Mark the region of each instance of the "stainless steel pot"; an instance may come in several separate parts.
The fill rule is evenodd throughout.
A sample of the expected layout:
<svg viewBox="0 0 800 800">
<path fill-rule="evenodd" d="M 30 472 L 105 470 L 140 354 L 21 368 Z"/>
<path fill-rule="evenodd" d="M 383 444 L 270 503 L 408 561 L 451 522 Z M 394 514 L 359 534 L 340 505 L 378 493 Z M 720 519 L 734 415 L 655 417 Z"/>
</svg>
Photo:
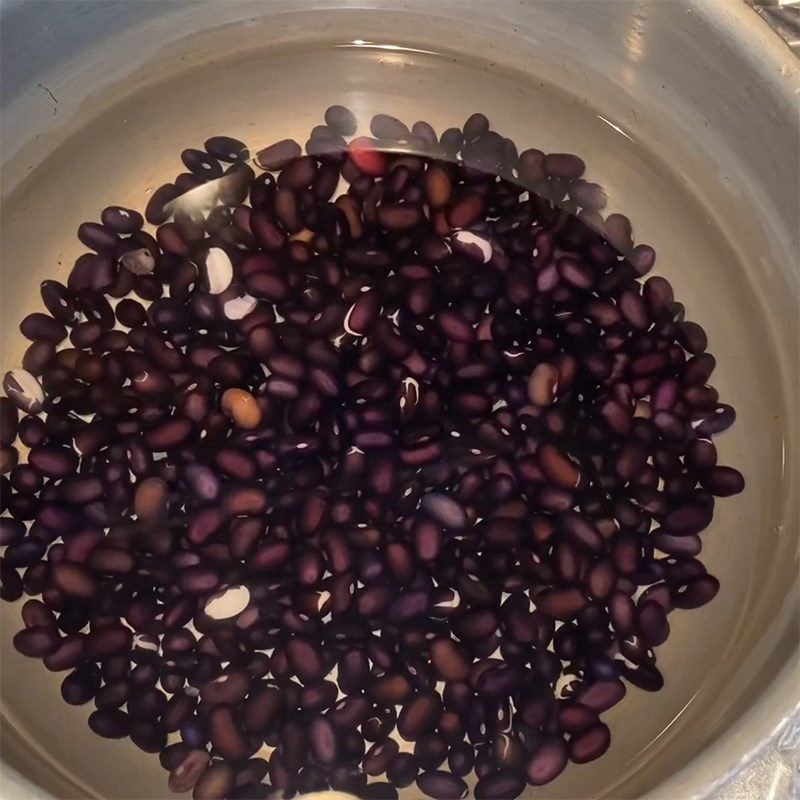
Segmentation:
<svg viewBox="0 0 800 800">
<path fill-rule="evenodd" d="M 692 315 L 708 329 L 719 364 L 714 383 L 737 407 L 740 422 L 721 442 L 722 458 L 739 466 L 749 479 L 745 495 L 723 505 L 704 539 L 704 558 L 723 583 L 716 601 L 700 611 L 674 617 L 672 637 L 659 653 L 668 685 L 655 696 L 632 691 L 611 717 L 614 744 L 603 760 L 567 771 L 549 792 L 557 797 L 703 797 L 759 746 L 798 702 L 798 218 L 798 63 L 783 42 L 745 4 L 677 2 L 399 2 L 375 0 L 259 3 L 234 1 L 225 3 L 9 2 L 2 3 L 2 368 L 18 365 L 23 347 L 15 323 L 38 302 L 38 284 L 46 275 L 64 276 L 77 253 L 74 228 L 110 202 L 142 207 L 149 191 L 178 170 L 177 153 L 213 133 L 229 132 L 257 145 L 310 129 L 331 101 L 351 105 L 363 120 L 382 110 L 410 120 L 425 117 L 441 129 L 480 109 L 519 144 L 584 153 L 594 179 L 608 187 L 611 209 L 631 214 L 638 239 L 652 243 L 660 254 L 657 270 L 669 277 Z M 85 710 L 61 703 L 57 677 L 13 652 L 8 642 L 19 625 L 18 609 L 2 606 L 2 797 L 163 797 L 165 779 L 154 759 L 123 743 L 101 740 L 88 733 Z"/>
</svg>

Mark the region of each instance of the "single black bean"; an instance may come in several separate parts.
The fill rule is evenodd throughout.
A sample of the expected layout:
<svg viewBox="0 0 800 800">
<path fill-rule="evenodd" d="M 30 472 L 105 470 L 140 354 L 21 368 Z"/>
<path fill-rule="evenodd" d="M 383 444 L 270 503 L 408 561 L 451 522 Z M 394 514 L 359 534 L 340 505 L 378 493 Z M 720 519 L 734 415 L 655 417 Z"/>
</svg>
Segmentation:
<svg viewBox="0 0 800 800">
<path fill-rule="evenodd" d="M 228 795 L 234 784 L 235 775 L 233 766 L 225 760 L 213 760 L 205 769 L 195 783 L 192 796 L 194 800 L 224 800 Z"/>
<path fill-rule="evenodd" d="M 352 136 L 357 131 L 357 120 L 353 112 L 341 105 L 333 105 L 326 109 L 324 116 L 326 125 L 338 134 L 342 136 Z"/>
<path fill-rule="evenodd" d="M 288 139 L 284 139 L 273 144 L 257 152 L 254 158 L 257 164 L 263 169 L 270 171 L 274 171 L 282 169 L 291 160 L 300 156 L 302 152 L 299 144 L 293 140 Z"/>
<path fill-rule="evenodd" d="M 118 243 L 118 236 L 111 230 L 103 225 L 86 221 L 79 226 L 77 234 L 79 240 L 87 247 L 98 252 L 105 251 L 114 251 Z"/>
<path fill-rule="evenodd" d="M 671 588 L 671 599 L 676 607 L 688 609 L 701 607 L 714 598 L 719 590 L 719 581 L 711 575 L 702 575 L 694 580 Z"/>
<path fill-rule="evenodd" d="M 118 234 L 131 234 L 141 229 L 144 221 L 142 215 L 137 211 L 119 206 L 108 206 L 101 213 L 101 221 L 106 228 Z"/>
<path fill-rule="evenodd" d="M 442 770 L 421 773 L 417 778 L 417 785 L 422 793 L 430 797 L 442 800 L 458 800 L 466 796 L 468 789 L 467 784 L 458 776 Z"/>
<path fill-rule="evenodd" d="M 441 702 L 437 694 L 431 693 L 422 693 L 404 703 L 398 719 L 398 731 L 403 738 L 409 741 L 413 741 L 434 728 L 442 711 Z"/>
<path fill-rule="evenodd" d="M 58 649 L 61 639 L 58 630 L 49 625 L 29 627 L 17 633 L 13 638 L 13 645 L 17 651 L 26 656 L 36 658 L 42 658 L 52 654 Z"/>
<path fill-rule="evenodd" d="M 89 716 L 88 723 L 93 732 L 104 738 L 117 739 L 125 738 L 130 732 L 130 719 L 126 713 L 117 709 L 100 709 L 95 711 Z"/>
<path fill-rule="evenodd" d="M 209 155 L 220 161 L 228 163 L 234 163 L 242 161 L 246 161 L 249 157 L 249 153 L 245 145 L 240 141 L 234 138 L 226 136 L 213 136 L 205 141 L 204 146 Z"/>
<path fill-rule="evenodd" d="M 389 766 L 398 754 L 399 750 L 398 743 L 393 739 L 386 739 L 371 746 L 366 753 L 363 762 L 362 768 L 367 775 L 377 776 L 383 774 L 388 770 Z"/>
<path fill-rule="evenodd" d="M 520 773 L 510 770 L 497 770 L 480 778 L 473 789 L 476 800 L 498 800 L 507 798 L 512 800 L 521 794 L 525 786 L 525 780 Z"/>
<path fill-rule="evenodd" d="M 102 678 L 99 668 L 94 664 L 84 664 L 66 676 L 61 685 L 61 692 L 63 700 L 71 705 L 81 705 L 87 703 L 94 698 L 101 685 Z"/>
<path fill-rule="evenodd" d="M 205 750 L 189 750 L 171 770 L 168 784 L 171 792 L 180 793 L 192 790 L 209 764 L 210 756 Z"/>
</svg>

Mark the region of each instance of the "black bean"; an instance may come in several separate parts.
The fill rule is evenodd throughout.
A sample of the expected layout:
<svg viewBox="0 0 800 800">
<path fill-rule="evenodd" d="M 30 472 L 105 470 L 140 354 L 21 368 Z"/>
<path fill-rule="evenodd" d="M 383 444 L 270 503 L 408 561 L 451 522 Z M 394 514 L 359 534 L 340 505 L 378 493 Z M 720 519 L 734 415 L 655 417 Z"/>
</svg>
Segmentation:
<svg viewBox="0 0 800 800">
<path fill-rule="evenodd" d="M 396 757 L 399 751 L 398 743 L 393 739 L 386 739 L 373 745 L 365 754 L 362 767 L 364 771 L 367 775 L 378 776 L 385 773 L 388 770 L 389 766 Z"/>
<path fill-rule="evenodd" d="M 467 784 L 458 776 L 446 771 L 439 770 L 423 773 L 417 777 L 417 785 L 422 793 L 430 797 L 442 800 L 458 800 L 466 796 L 468 789 Z"/>
<path fill-rule="evenodd" d="M 77 459 L 73 451 L 58 447 L 42 446 L 31 450 L 29 454 L 29 463 L 44 475 L 51 478 L 64 478 L 74 472 L 77 466 Z"/>
<path fill-rule="evenodd" d="M 570 759 L 575 763 L 586 763 L 600 757 L 608 748 L 610 744 L 610 733 L 608 727 L 601 723 L 571 737 L 569 744 Z"/>
<path fill-rule="evenodd" d="M 457 531 L 463 529 L 467 523 L 466 513 L 459 503 L 450 496 L 433 491 L 422 498 L 421 509 L 448 530 Z"/>
<path fill-rule="evenodd" d="M 104 738 L 117 739 L 125 738 L 130 732 L 130 719 L 126 713 L 117 709 L 101 709 L 95 711 L 89 716 L 88 723 L 93 732 Z"/>
<path fill-rule="evenodd" d="M 132 635 L 130 630 L 120 625 L 110 625 L 106 627 L 91 630 L 86 636 L 86 649 L 88 654 L 97 660 L 103 660 L 127 652 L 130 648 L 132 641 Z"/>
<path fill-rule="evenodd" d="M 79 226 L 77 234 L 79 240 L 87 247 L 98 252 L 105 251 L 115 251 L 119 240 L 117 234 L 103 225 L 86 221 Z"/>
<path fill-rule="evenodd" d="M 695 427 L 695 431 L 698 436 L 704 437 L 716 434 L 725 430 L 731 426 L 735 420 L 735 412 L 732 407 L 724 404 L 720 404 L 714 409 L 713 413 L 704 419 Z"/>
<path fill-rule="evenodd" d="M 215 707 L 209 715 L 209 733 L 211 741 L 216 751 L 226 759 L 237 760 L 245 758 L 248 753 L 247 746 L 243 731 L 229 707 Z"/>
<path fill-rule="evenodd" d="M 200 689 L 200 697 L 202 701 L 212 705 L 230 705 L 238 703 L 247 696 L 250 686 L 250 678 L 244 670 L 229 669 L 207 683 Z"/>
<path fill-rule="evenodd" d="M 398 731 L 403 738 L 409 741 L 413 741 L 434 728 L 442 711 L 441 702 L 437 694 L 431 693 L 422 693 L 407 701 L 403 706 L 398 719 Z"/>
<path fill-rule="evenodd" d="M 197 177 L 203 180 L 212 180 L 222 176 L 223 171 L 217 160 L 205 152 L 191 148 L 187 148 L 181 154 L 181 159 L 186 168 Z"/>
<path fill-rule="evenodd" d="M 507 798 L 512 800 L 521 794 L 525 786 L 525 780 L 520 773 L 510 770 L 497 770 L 480 778 L 473 789 L 476 800 L 498 800 Z"/>
<path fill-rule="evenodd" d="M 485 115 L 481 113 L 473 113 L 466 121 L 463 128 L 464 141 L 469 143 L 477 139 L 489 131 L 489 121 Z"/>
<path fill-rule="evenodd" d="M 162 750 L 166 745 L 167 741 L 166 732 L 163 728 L 157 721 L 150 719 L 131 719 L 129 736 L 134 744 L 146 753 L 156 753 Z"/>
<path fill-rule="evenodd" d="M 227 762 L 223 760 L 213 760 L 205 769 L 195 784 L 192 796 L 194 800 L 222 800 L 227 797 L 234 783 L 235 776 L 233 767 Z"/>
<path fill-rule="evenodd" d="M 101 221 L 106 228 L 118 234 L 131 234 L 141 229 L 144 221 L 142 215 L 137 211 L 119 206 L 108 206 L 101 213 Z"/>
<path fill-rule="evenodd" d="M 550 177 L 568 180 L 574 180 L 581 177 L 585 169 L 585 165 L 582 159 L 577 156 L 569 154 L 556 153 L 558 154 L 549 154 L 544 157 L 543 166 L 545 173 Z"/>
<path fill-rule="evenodd" d="M 262 733 L 269 727 L 282 706 L 282 698 L 278 689 L 272 686 L 265 686 L 256 691 L 251 691 L 244 705 L 242 719 L 244 728 L 251 733 Z"/>
<path fill-rule="evenodd" d="M 715 496 L 725 497 L 737 494 L 743 491 L 744 487 L 744 479 L 739 471 L 730 467 L 720 466 L 716 466 L 712 468 L 701 477 L 701 485 Z"/>
<path fill-rule="evenodd" d="M 398 792 L 393 786 L 388 783 L 382 782 L 374 782 L 369 784 L 360 792 L 360 796 L 367 800 L 397 800 L 398 796 Z"/>
<path fill-rule="evenodd" d="M 145 209 L 144 216 L 150 224 L 157 225 L 164 223 L 169 218 L 170 213 L 167 207 L 174 200 L 179 196 L 180 192 L 173 184 L 164 184 L 153 191 L 149 198 Z"/>
<path fill-rule="evenodd" d="M 57 630 L 51 626 L 34 626 L 25 629 L 17 633 L 13 639 L 13 645 L 21 654 L 29 657 L 42 658 L 52 654 L 58 649 L 60 642 L 60 636 Z"/>
<path fill-rule="evenodd" d="M 12 471 L 17 466 L 18 460 L 18 451 L 13 447 L 2 447 L 0 450 L 0 474 L 4 475 Z"/>
<path fill-rule="evenodd" d="M 357 121 L 355 116 L 352 111 L 341 105 L 333 105 L 326 109 L 324 116 L 326 124 L 336 133 L 342 136 L 350 136 L 356 133 L 357 127 Z"/>
<path fill-rule="evenodd" d="M 31 538 L 27 538 L 23 540 L 9 545 L 4 553 L 4 563 L 13 567 L 25 567 L 30 566 L 40 560 L 46 550 L 46 543 Z"/>
<path fill-rule="evenodd" d="M 56 280 L 44 280 L 40 286 L 40 292 L 43 302 L 53 318 L 63 325 L 73 325 L 76 321 L 76 311 L 73 298 L 65 286 Z"/>
<path fill-rule="evenodd" d="M 302 152 L 299 144 L 293 140 L 289 139 L 284 139 L 273 144 L 259 151 L 254 157 L 257 164 L 263 169 L 271 171 L 280 170 L 293 159 L 299 157 Z"/>
<path fill-rule="evenodd" d="M 14 545 L 22 542 L 26 532 L 26 527 L 23 522 L 7 517 L 0 517 L 0 546 L 4 546 Z"/>
<path fill-rule="evenodd" d="M 640 635 L 652 648 L 661 644 L 668 638 L 670 627 L 663 607 L 654 601 L 648 601 L 641 605 L 638 610 L 637 630 Z"/>
<path fill-rule="evenodd" d="M 526 765 L 526 776 L 529 784 L 536 786 L 544 785 L 555 779 L 565 768 L 569 759 L 567 748 L 563 740 L 559 737 L 549 737 L 543 741 L 535 748 Z"/>
<path fill-rule="evenodd" d="M 560 620 L 567 620 L 581 611 L 587 604 L 586 598 L 579 589 L 574 588 L 554 589 L 545 590 L 536 596 L 535 602 L 538 610 L 547 616 Z"/>
<path fill-rule="evenodd" d="M 448 743 L 442 735 L 435 733 L 430 733 L 424 735 L 417 740 L 414 745 L 414 755 L 420 768 L 424 770 L 432 770 L 438 768 L 445 761 L 448 751 Z M 442 720 L 445 718 L 443 714 L 439 724 L 441 728 Z M 463 728 L 461 728 L 461 736 L 463 737 Z"/>
<path fill-rule="evenodd" d="M 101 685 L 102 680 L 100 671 L 95 664 L 84 664 L 66 676 L 61 685 L 61 692 L 63 700 L 71 705 L 81 705 L 89 702 L 96 694 Z"/>
<path fill-rule="evenodd" d="M 714 598 L 719 590 L 719 581 L 711 575 L 703 575 L 687 583 L 671 587 L 671 599 L 676 607 L 688 609 L 701 607 Z"/>
<path fill-rule="evenodd" d="M 246 161 L 249 157 L 249 153 L 245 145 L 240 141 L 234 138 L 226 136 L 213 136 L 205 141 L 204 146 L 207 152 L 214 158 L 227 163 L 233 163 L 242 161 Z"/>
<path fill-rule="evenodd" d="M 35 377 L 39 377 L 47 366 L 50 364 L 55 356 L 55 347 L 52 343 L 40 340 L 32 343 L 26 350 L 22 360 L 22 368 Z"/>
<path fill-rule="evenodd" d="M 699 502 L 689 502 L 684 505 L 675 507 L 666 513 L 663 518 L 663 526 L 668 532 L 679 535 L 686 535 L 698 533 L 707 527 L 713 517 L 713 510 L 709 505 Z"/>
<path fill-rule="evenodd" d="M 190 791 L 196 784 L 208 765 L 210 760 L 209 754 L 204 750 L 189 750 L 170 772 L 168 784 L 171 792 L 180 793 Z"/>
<path fill-rule="evenodd" d="M 699 554 L 701 547 L 701 541 L 699 536 L 695 535 L 682 535 L 678 536 L 662 531 L 654 531 L 652 537 L 653 546 L 657 549 L 667 554 L 682 557 L 693 557 Z"/>
</svg>

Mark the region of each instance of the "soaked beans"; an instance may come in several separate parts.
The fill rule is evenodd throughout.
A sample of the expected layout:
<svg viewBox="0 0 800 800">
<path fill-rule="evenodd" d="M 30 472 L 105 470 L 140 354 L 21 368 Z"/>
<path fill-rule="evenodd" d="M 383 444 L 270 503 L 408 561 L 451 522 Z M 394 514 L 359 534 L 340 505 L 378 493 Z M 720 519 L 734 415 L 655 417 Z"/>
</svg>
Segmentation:
<svg viewBox="0 0 800 800">
<path fill-rule="evenodd" d="M 735 423 L 735 412 L 709 383 L 716 366 L 706 330 L 686 317 L 666 278 L 648 275 L 657 263 L 654 248 L 637 243 L 628 217 L 603 213 L 609 199 L 576 154 L 519 150 L 479 113 L 441 133 L 382 113 L 361 122 L 344 106 L 330 106 L 305 146 L 287 138 L 252 151 L 232 137 L 216 136 L 179 154 L 186 171 L 153 192 L 143 212 L 111 205 L 76 231 L 85 248 L 64 284 L 48 279 L 40 286 L 43 307 L 22 319 L 20 333 L 31 342 L 20 366 L 5 374 L 0 405 L 0 598 L 10 602 L 28 596 L 13 647 L 62 675 L 63 701 L 87 708 L 88 724 L 99 737 L 126 738 L 161 760 L 171 790 L 201 800 L 282 797 L 332 788 L 368 798 L 396 797 L 402 787 L 436 799 L 512 798 L 606 752 L 612 735 L 600 716 L 624 699 L 627 685 L 656 692 L 665 680 L 655 662 L 676 615 L 711 602 L 721 586 L 698 559 L 716 502 L 744 490 L 742 473 L 719 462 L 715 437 Z"/>
</svg>

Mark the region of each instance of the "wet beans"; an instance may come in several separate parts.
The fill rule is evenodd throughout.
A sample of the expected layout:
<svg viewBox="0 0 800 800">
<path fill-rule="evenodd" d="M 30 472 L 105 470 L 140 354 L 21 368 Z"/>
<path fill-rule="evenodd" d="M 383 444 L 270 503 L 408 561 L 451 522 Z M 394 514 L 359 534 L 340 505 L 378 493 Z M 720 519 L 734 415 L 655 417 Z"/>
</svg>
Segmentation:
<svg viewBox="0 0 800 800">
<path fill-rule="evenodd" d="M 220 135 L 179 154 L 186 170 L 151 194 L 144 213 L 112 205 L 77 230 L 86 248 L 64 284 L 48 279 L 40 286 L 44 309 L 25 316 L 19 330 L 30 342 L 21 367 L 5 374 L 0 409 L 2 600 L 29 595 L 13 644 L 19 653 L 65 673 L 61 695 L 71 705 L 94 701 L 90 729 L 160 755 L 171 790 L 207 800 L 338 789 L 366 797 L 391 797 L 410 785 L 432 798 L 463 798 L 473 771 L 476 798 L 511 798 L 607 751 L 611 733 L 599 717 L 623 699 L 628 684 L 655 692 L 665 681 L 655 662 L 676 613 L 709 603 L 721 588 L 697 558 L 717 500 L 744 490 L 742 473 L 718 462 L 714 437 L 735 423 L 735 412 L 709 383 L 716 365 L 704 328 L 688 319 L 666 278 L 646 276 L 657 264 L 654 248 L 634 242 L 630 219 L 603 213 L 608 199 L 576 154 L 519 150 L 479 112 L 437 137 L 431 125 L 378 114 L 362 124 L 344 106 L 330 106 L 304 148 L 288 138 L 255 150 L 256 178 L 244 142 Z M 214 200 L 201 213 L 187 212 L 182 195 L 209 183 Z M 265 743 L 275 750 L 267 761 L 251 757 Z"/>
</svg>

